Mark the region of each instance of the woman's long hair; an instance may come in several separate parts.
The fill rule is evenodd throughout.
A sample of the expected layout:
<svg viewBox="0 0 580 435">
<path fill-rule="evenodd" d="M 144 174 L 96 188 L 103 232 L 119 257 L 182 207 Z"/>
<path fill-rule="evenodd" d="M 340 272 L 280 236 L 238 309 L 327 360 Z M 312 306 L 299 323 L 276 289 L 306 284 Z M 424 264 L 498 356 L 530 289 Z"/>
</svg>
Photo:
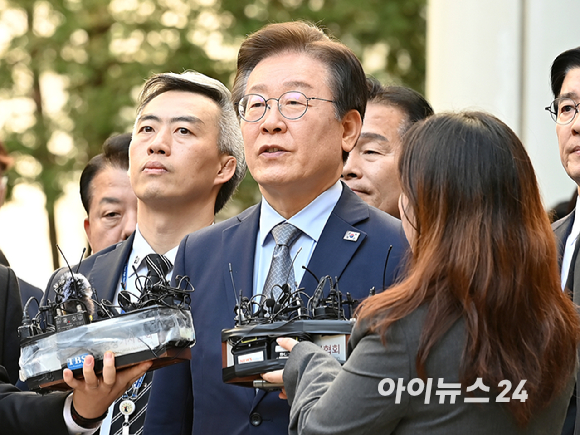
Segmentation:
<svg viewBox="0 0 580 435">
<path fill-rule="evenodd" d="M 526 425 L 534 413 L 544 407 L 564 388 L 575 368 L 577 344 L 580 338 L 579 320 L 571 300 L 561 289 L 555 241 L 547 215 L 543 208 L 534 171 L 524 147 L 510 128 L 492 115 L 476 112 L 436 115 L 414 126 L 405 137 L 398 164 L 403 192 L 407 197 L 411 224 L 416 229 L 406 279 L 367 301 L 359 312 L 359 319 L 371 318 L 374 331 L 384 335 L 389 325 L 409 314 L 425 302 L 429 302 L 428 314 L 422 332 L 416 362 L 419 375 L 426 378 L 425 366 L 429 353 L 449 328 L 462 316 L 465 320 L 467 337 L 462 357 L 460 378 L 464 385 L 470 385 L 480 376 L 487 386 L 497 386 L 502 379 L 510 380 L 514 389 L 524 378 L 528 399 L 524 402 L 511 400 L 507 405 L 519 424 Z"/>
</svg>

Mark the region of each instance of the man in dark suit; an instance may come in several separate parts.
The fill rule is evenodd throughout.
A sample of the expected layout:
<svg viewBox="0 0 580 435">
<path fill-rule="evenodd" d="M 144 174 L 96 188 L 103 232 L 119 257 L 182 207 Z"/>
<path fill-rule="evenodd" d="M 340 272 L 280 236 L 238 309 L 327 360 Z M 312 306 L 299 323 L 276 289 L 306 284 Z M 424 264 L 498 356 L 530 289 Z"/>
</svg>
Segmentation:
<svg viewBox="0 0 580 435">
<path fill-rule="evenodd" d="M 578 106 L 580 102 L 580 47 L 561 53 L 553 62 L 551 70 L 551 89 L 555 99 L 546 109 L 551 112 L 552 117 L 555 122 L 561 162 L 568 175 L 580 187 L 580 123 L 578 115 Z M 559 246 L 562 286 L 563 290 L 571 292 L 571 296 L 576 304 L 580 304 L 580 257 L 578 251 L 580 244 L 580 208 L 576 202 L 575 210 L 565 217 L 553 223 L 552 227 L 558 240 Z M 580 396 L 577 382 L 575 393 L 572 397 L 562 432 L 563 435 L 580 435 Z"/>
<path fill-rule="evenodd" d="M 223 384 L 222 379 L 221 329 L 234 327 L 235 294 L 242 290 L 247 297 L 264 293 L 276 299 L 275 289 L 283 285 L 302 288 L 311 296 L 318 282 L 312 275 L 337 277 L 342 292 L 350 292 L 354 298 L 365 298 L 373 286 L 379 291 L 391 284 L 407 245 L 398 220 L 366 204 L 339 180 L 345 156 L 354 146 L 360 133 L 367 95 L 365 76 L 358 59 L 346 46 L 330 40 L 319 28 L 303 23 L 271 24 L 247 38 L 240 48 L 233 98 L 239 110 L 246 158 L 251 174 L 258 183 L 263 197 L 262 202 L 231 219 L 188 236 L 182 242 L 176 258 L 176 274 L 189 276 L 195 289 L 191 304 L 198 343 L 193 347 L 191 363 L 166 368 L 156 373 L 145 434 L 287 434 L 289 407 L 273 393 Z M 283 264 L 288 265 L 282 274 L 276 271 Z M 387 254 L 392 244 L 392 251 L 387 265 Z M 230 264 L 235 285 L 230 277 Z"/>
<path fill-rule="evenodd" d="M 0 265 L 0 352 L 0 365 L 4 366 L 6 370 L 9 382 L 15 384 L 18 379 L 20 348 L 18 334 L 18 328 L 22 321 L 22 307 L 18 285 L 16 276 L 12 270 L 4 266 Z"/>
<path fill-rule="evenodd" d="M 242 139 L 229 91 L 222 83 L 196 72 L 186 72 L 182 74 L 158 74 L 148 79 L 140 96 L 138 112 L 129 152 L 129 171 L 131 184 L 138 200 L 137 229 L 127 240 L 94 254 L 81 263 L 79 272 L 86 276 L 100 299 L 106 299 L 117 305 L 119 292 L 123 289 L 134 295 L 140 292 L 138 277 L 146 275 L 151 255 L 164 258 L 165 276 L 170 281 L 178 245 L 185 235 L 212 224 L 216 213 L 225 205 L 245 174 Z M 136 410 L 129 421 L 130 433 L 138 432 L 144 420 L 146 404 L 152 378 L 148 375 L 138 389 L 141 398 L 136 405 Z M 54 286 L 66 269 L 61 269 L 54 274 L 46 291 L 52 301 Z M 114 415 L 110 426 L 113 434 L 124 420 Z M 104 421 L 102 433 L 108 433 L 108 421 Z"/>
</svg>

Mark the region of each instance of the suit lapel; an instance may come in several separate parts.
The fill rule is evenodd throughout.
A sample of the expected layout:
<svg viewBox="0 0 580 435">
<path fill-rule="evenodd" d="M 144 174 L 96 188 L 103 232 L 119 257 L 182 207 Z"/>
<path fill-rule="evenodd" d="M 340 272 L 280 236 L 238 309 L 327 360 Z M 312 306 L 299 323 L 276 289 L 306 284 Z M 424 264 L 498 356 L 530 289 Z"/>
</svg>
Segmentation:
<svg viewBox="0 0 580 435">
<path fill-rule="evenodd" d="M 241 290 L 245 297 L 251 298 L 253 294 L 253 275 L 255 251 L 256 242 L 259 224 L 260 210 L 260 204 L 257 204 L 238 216 L 239 223 L 229 227 L 223 231 L 222 236 L 223 256 L 223 271 L 224 287 L 229 307 L 233 308 L 236 304 L 234 292 L 238 298 Z M 235 286 L 235 292 L 232 284 L 232 279 L 230 273 L 230 263 Z"/>
<path fill-rule="evenodd" d="M 567 238 L 570 233 L 574 220 L 575 210 L 570 213 L 570 214 L 559 220 L 552 225 L 553 230 L 557 240 L 558 258 L 558 263 L 560 270 L 562 266 L 562 258 L 564 254 L 565 243 Z"/>
<path fill-rule="evenodd" d="M 308 269 L 314 273 L 319 279 L 323 276 L 330 275 L 333 280 L 340 277 L 348 264 L 366 237 L 366 233 L 355 227 L 357 223 L 369 217 L 368 206 L 357 197 L 350 189 L 343 185 L 343 191 L 324 228 L 308 265 Z M 300 286 L 305 288 L 307 293 L 311 293 L 318 284 L 310 273 L 306 272 L 303 276 Z"/>
<path fill-rule="evenodd" d="M 115 249 L 97 257 L 91 270 L 87 277 L 96 290 L 99 299 L 105 299 L 112 301 L 118 286 L 123 270 L 126 265 L 132 249 L 135 232 L 128 239 L 118 244 Z"/>
</svg>

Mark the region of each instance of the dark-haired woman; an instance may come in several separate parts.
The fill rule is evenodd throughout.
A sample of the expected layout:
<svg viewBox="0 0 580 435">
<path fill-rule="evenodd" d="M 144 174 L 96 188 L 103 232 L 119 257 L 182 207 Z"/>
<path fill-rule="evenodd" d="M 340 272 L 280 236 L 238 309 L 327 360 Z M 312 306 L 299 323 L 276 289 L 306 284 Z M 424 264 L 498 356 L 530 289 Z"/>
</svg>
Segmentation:
<svg viewBox="0 0 580 435">
<path fill-rule="evenodd" d="M 559 434 L 573 388 L 577 346 L 580 336 L 580 325 L 573 304 L 560 288 L 554 237 L 542 205 L 533 168 L 521 142 L 505 124 L 489 114 L 472 112 L 436 115 L 413 127 L 405 138 L 399 161 L 402 192 L 400 206 L 403 225 L 412 250 L 405 280 L 363 303 L 358 315 L 358 321 L 350 340 L 350 355 L 344 367 L 311 343 L 280 339 L 280 343 L 292 351 L 282 376 L 291 407 L 290 434 L 495 434 Z M 272 382 L 280 378 L 276 372 L 263 376 Z"/>
</svg>

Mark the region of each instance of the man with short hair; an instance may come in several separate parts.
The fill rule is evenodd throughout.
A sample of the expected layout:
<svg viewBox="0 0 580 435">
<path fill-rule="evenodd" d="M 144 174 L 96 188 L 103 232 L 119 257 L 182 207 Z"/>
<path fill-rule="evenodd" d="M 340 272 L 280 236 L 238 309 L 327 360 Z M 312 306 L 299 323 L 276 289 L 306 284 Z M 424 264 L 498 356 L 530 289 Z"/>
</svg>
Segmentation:
<svg viewBox="0 0 580 435">
<path fill-rule="evenodd" d="M 137 199 L 131 186 L 127 172 L 129 165 L 129 148 L 131 141 L 131 132 L 109 137 L 102 146 L 103 152 L 92 158 L 82 172 L 80 180 L 80 194 L 82 203 L 87 215 L 84 221 L 84 227 L 92 252 L 95 253 L 107 247 L 127 239 L 135 230 L 137 209 Z"/>
<path fill-rule="evenodd" d="M 398 201 L 401 191 L 396 164 L 396 155 L 401 144 L 402 137 L 413 124 L 433 114 L 433 110 L 424 97 L 412 89 L 399 86 L 383 86 L 374 78 L 368 76 L 367 81 L 369 92 L 369 97 L 364 120 L 360 136 L 354 148 L 350 153 L 342 172 L 342 177 L 345 183 L 362 199 L 369 204 L 400 219 Z"/>
<path fill-rule="evenodd" d="M 545 109 L 551 112 L 552 118 L 556 123 L 556 129 L 561 163 L 569 176 L 580 187 L 580 122 L 578 114 L 578 106 L 580 102 L 580 47 L 565 51 L 557 56 L 551 67 L 551 88 L 555 100 Z M 571 296 L 576 304 L 580 304 L 580 257 L 578 251 L 580 244 L 580 208 L 577 200 L 575 210 L 565 217 L 551 224 L 558 242 L 562 289 L 571 292 Z M 577 383 L 570 404 L 562 432 L 563 435 L 580 435 L 580 396 Z"/>
<path fill-rule="evenodd" d="M 129 152 L 129 173 L 131 184 L 137 198 L 137 229 L 127 240 L 104 250 L 84 260 L 80 266 L 80 273 L 84 274 L 97 292 L 97 298 L 110 300 L 116 305 L 120 291 L 125 290 L 134 295 L 139 295 L 141 287 L 139 277 L 152 272 L 153 265 L 162 269 L 168 281 L 174 273 L 173 266 L 179 242 L 187 234 L 214 223 L 214 216 L 228 201 L 245 174 L 242 137 L 227 88 L 218 81 L 196 72 L 186 72 L 181 74 L 166 73 L 153 76 L 146 82 L 141 94 Z M 115 406 L 111 424 L 111 433 L 117 433 L 124 424 L 132 434 L 141 432 L 151 379 L 149 374 L 143 382 L 135 385 L 131 393 L 136 395 L 136 409 L 126 423 Z M 59 277 L 54 275 L 48 288 L 50 293 Z M 109 433 L 106 419 L 100 434 Z M 207 255 L 207 250 L 199 255 Z"/>
<path fill-rule="evenodd" d="M 354 146 L 359 135 L 366 104 L 367 91 L 364 72 L 354 53 L 344 45 L 332 40 L 317 27 L 301 22 L 268 25 L 247 38 L 240 48 L 237 73 L 232 94 L 240 115 L 246 160 L 263 196 L 261 203 L 226 221 L 188 236 L 182 242 L 176 258 L 176 274 L 189 276 L 196 290 L 192 295 L 191 307 L 197 334 L 190 365 L 180 364 L 165 368 L 156 373 L 145 434 L 286 434 L 288 429 L 289 406 L 274 393 L 225 384 L 222 380 L 222 354 L 221 329 L 234 327 L 235 295 L 242 291 L 247 297 L 262 294 L 271 301 L 280 301 L 279 290 L 287 287 L 291 292 L 298 288 L 312 296 L 320 278 L 327 275 L 338 280 L 341 291 L 357 299 L 365 298 L 373 287 L 380 291 L 392 283 L 407 245 L 397 219 L 368 206 L 339 181 L 345 156 Z"/>
</svg>

